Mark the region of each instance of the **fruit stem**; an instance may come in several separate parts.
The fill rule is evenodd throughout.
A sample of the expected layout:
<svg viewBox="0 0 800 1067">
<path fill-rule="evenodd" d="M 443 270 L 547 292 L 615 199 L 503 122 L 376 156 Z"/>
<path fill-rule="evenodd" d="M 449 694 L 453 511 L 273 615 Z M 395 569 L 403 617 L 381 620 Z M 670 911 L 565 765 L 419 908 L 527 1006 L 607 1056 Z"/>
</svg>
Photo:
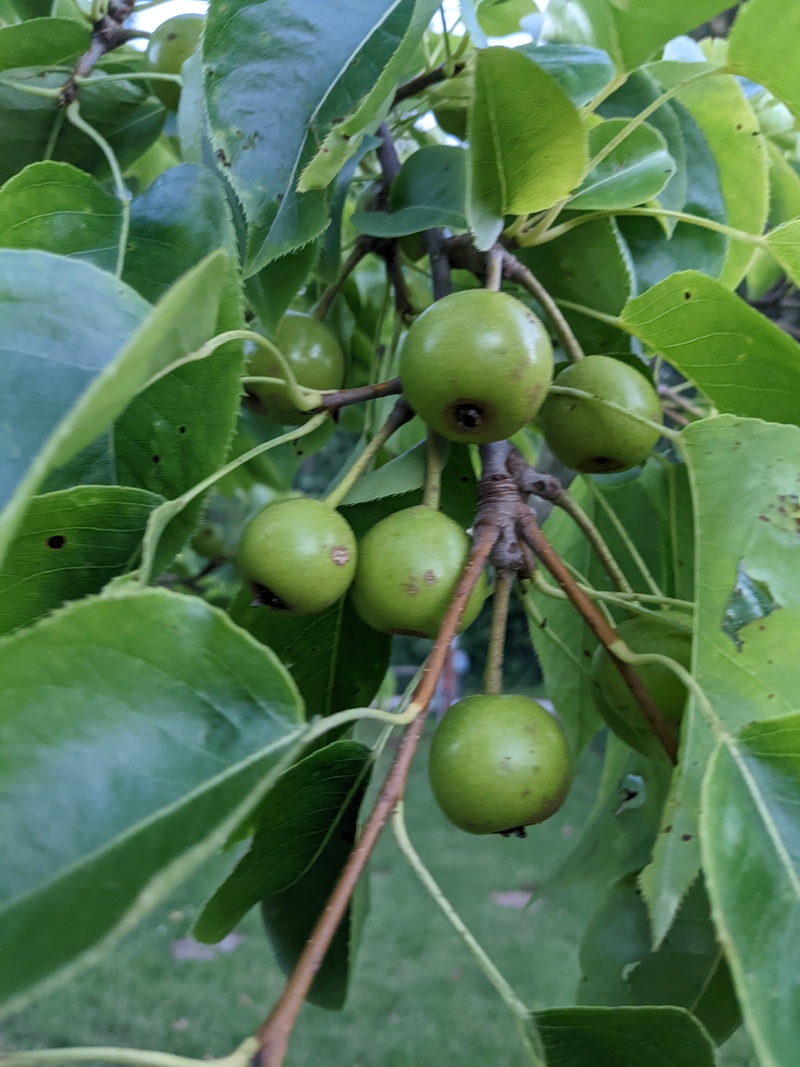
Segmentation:
<svg viewBox="0 0 800 1067">
<path fill-rule="evenodd" d="M 565 352 L 570 362 L 576 362 L 585 356 L 583 349 L 563 313 L 549 292 L 527 267 L 526 267 L 513 255 L 506 253 L 504 257 L 504 272 L 507 277 L 527 290 L 539 303 L 550 319 L 561 340 Z"/>
<path fill-rule="evenodd" d="M 515 574 L 510 570 L 501 570 L 496 573 L 491 627 L 483 683 L 483 691 L 488 694 L 501 694 L 503 690 L 503 664 L 510 596 Z"/>
<path fill-rule="evenodd" d="M 484 286 L 487 290 L 494 291 L 499 291 L 502 283 L 505 252 L 501 245 L 495 244 L 486 254 L 485 278 Z"/>
<path fill-rule="evenodd" d="M 246 1067 L 256 1047 L 254 1039 L 250 1037 L 228 1056 L 209 1060 L 200 1060 L 150 1049 L 140 1049 L 109 1047 L 77 1047 L 11 1052 L 4 1053 L 0 1057 L 3 1067 L 47 1067 L 51 1064 L 67 1064 L 96 1061 L 120 1065 L 124 1067 Z"/>
<path fill-rule="evenodd" d="M 409 718 L 415 716 L 401 739 L 395 759 L 384 782 L 378 798 L 292 973 L 272 1011 L 256 1033 L 259 1048 L 251 1060 L 252 1067 L 281 1067 L 286 1055 L 290 1035 L 314 978 L 346 911 L 348 904 L 382 830 L 403 795 L 414 754 L 425 725 L 425 711 L 433 695 L 446 658 L 448 647 L 457 630 L 467 603 L 494 544 L 497 529 L 485 522 L 477 529 L 470 556 L 459 581 L 432 650 L 405 714 Z"/>
<path fill-rule="evenodd" d="M 380 449 L 398 428 L 413 416 L 413 412 L 402 396 L 396 402 L 389 416 L 340 481 L 323 499 L 326 504 L 334 509 L 340 505 L 357 481 L 366 471 Z"/>
<path fill-rule="evenodd" d="M 374 244 L 373 240 L 360 237 L 351 251 L 348 257 L 342 265 L 335 281 L 324 291 L 311 312 L 312 316 L 320 321 L 324 319 L 348 277 L 365 256 L 371 251 Z"/>
<path fill-rule="evenodd" d="M 315 410 L 328 412 L 337 410 L 346 406 L 401 393 L 400 378 L 396 377 L 388 380 L 370 385 L 347 389 L 320 392 L 321 402 Z"/>
<path fill-rule="evenodd" d="M 442 475 L 448 452 L 447 441 L 431 429 L 427 432 L 426 447 L 426 479 L 422 503 L 437 510 L 440 506 Z"/>
<path fill-rule="evenodd" d="M 518 1023 L 521 1041 L 526 1050 L 531 1067 L 545 1067 L 544 1051 L 530 1012 L 460 917 L 416 851 L 409 837 L 404 817 L 404 807 L 402 799 L 396 806 L 392 819 L 392 829 L 399 849 L 423 887 L 454 929 Z"/>
<path fill-rule="evenodd" d="M 677 764 L 677 739 L 636 672 L 628 665 L 609 651 L 619 639 L 599 609 L 580 587 L 541 530 L 534 516 L 527 508 L 521 507 L 519 517 L 520 534 L 568 597 L 575 608 L 610 654 L 615 665 L 637 702 L 653 732 L 662 745 L 672 765 Z"/>
<path fill-rule="evenodd" d="M 399 86 L 392 101 L 392 108 L 406 99 L 419 95 L 430 87 L 457 75 L 462 72 L 466 64 L 462 62 L 455 62 L 452 67 L 452 74 L 447 71 L 445 62 Z"/>
</svg>

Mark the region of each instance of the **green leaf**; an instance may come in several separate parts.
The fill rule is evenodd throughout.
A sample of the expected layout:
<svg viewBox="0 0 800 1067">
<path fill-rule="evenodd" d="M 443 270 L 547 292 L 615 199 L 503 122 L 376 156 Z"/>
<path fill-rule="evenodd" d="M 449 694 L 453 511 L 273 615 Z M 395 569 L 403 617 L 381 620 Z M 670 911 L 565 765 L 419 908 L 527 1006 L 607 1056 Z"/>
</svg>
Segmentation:
<svg viewBox="0 0 800 1067">
<path fill-rule="evenodd" d="M 577 108 L 586 105 L 608 85 L 614 74 L 614 67 L 607 53 L 599 49 L 577 45 L 551 43 L 539 46 L 531 44 L 520 46 L 519 50 L 554 78 L 562 87 Z"/>
<path fill-rule="evenodd" d="M 56 99 L 31 95 L 22 87 L 29 85 L 39 88 L 61 89 L 69 73 L 67 67 L 60 71 L 40 66 L 10 70 L 0 80 L 0 183 L 5 181 L 31 163 L 44 160 L 55 123 L 62 123 Z M 124 170 L 160 137 L 166 114 L 164 107 L 149 95 L 144 81 L 108 81 L 104 71 L 95 68 L 90 82 L 81 87 L 81 116 L 106 139 Z M 66 162 L 102 177 L 108 176 L 108 167 L 105 155 L 95 142 L 68 121 L 64 120 L 48 158 Z"/>
<path fill-rule="evenodd" d="M 101 269 L 112 272 L 116 269 L 122 228 L 122 206 L 117 198 L 86 173 L 67 164 L 47 161 L 32 164 L 6 182 L 0 189 L 0 248 L 37 249 L 91 262 Z"/>
<path fill-rule="evenodd" d="M 88 25 L 81 25 L 70 19 L 60 18 L 35 18 L 20 24 L 0 27 L 0 71 L 40 64 L 51 66 L 56 66 L 78 58 L 88 47 L 90 39 L 90 29 Z"/>
<path fill-rule="evenodd" d="M 187 363 L 155 381 L 124 409 L 104 442 L 95 443 L 51 483 L 50 488 L 97 480 L 98 463 L 105 472 L 103 481 L 138 487 L 172 500 L 218 469 L 225 460 L 234 432 L 241 391 L 242 345 L 235 341 L 221 347 L 201 361 Z M 238 275 L 235 269 L 236 242 L 228 205 L 219 181 L 207 167 L 186 164 L 169 170 L 134 201 L 124 278 L 149 298 L 170 301 L 187 280 L 179 281 L 172 292 L 169 288 L 182 274 L 199 263 L 217 248 L 228 252 L 228 260 L 218 255 L 218 292 L 213 300 L 187 290 L 178 321 L 186 334 L 176 355 L 196 348 L 219 332 L 243 327 Z M 164 565 L 192 533 L 204 503 L 201 496 L 175 517 L 160 548 L 159 564 Z"/>
<path fill-rule="evenodd" d="M 355 837 L 358 814 L 370 779 L 372 750 L 356 741 L 339 740 L 305 758 L 283 774 L 255 813 L 255 830 L 250 849 L 204 907 L 194 931 L 200 941 L 217 942 L 235 927 L 250 909 L 260 903 L 269 936 L 284 972 L 290 974 L 349 854 Z M 336 1010 L 343 1007 L 352 960 L 350 928 L 354 917 L 349 909 L 310 989 L 309 1001 Z"/>
<path fill-rule="evenodd" d="M 676 211 L 684 208 L 688 191 L 687 150 L 681 118 L 673 101 L 664 101 L 648 118 L 648 124 L 661 133 L 665 140 L 669 153 L 676 165 L 674 173 L 658 197 L 659 203 L 663 208 Z M 633 119 L 662 96 L 664 92 L 653 76 L 644 69 L 631 74 L 622 86 L 600 105 L 598 112 L 604 119 L 621 118 Z M 672 235 L 676 224 L 675 220 L 665 219 L 659 228 L 662 234 Z M 713 160 L 708 160 L 712 170 L 717 170 Z"/>
<path fill-rule="evenodd" d="M 401 455 L 359 479 L 340 507 L 358 538 L 383 518 L 401 509 L 421 504 L 426 474 L 425 443 L 421 442 Z M 476 498 L 476 481 L 467 446 L 452 444 L 450 448 L 442 476 L 442 510 L 466 528 L 470 526 L 474 518 Z"/>
<path fill-rule="evenodd" d="M 682 432 L 682 446 L 689 469 L 696 523 L 696 632 L 692 673 L 726 730 L 732 733 L 751 722 L 792 711 L 797 705 L 796 673 L 785 651 L 800 643 L 800 598 L 796 566 L 796 524 L 797 458 L 800 453 L 800 429 L 723 416 L 694 423 Z M 697 832 L 701 779 L 716 742 L 712 730 L 694 701 L 688 702 L 679 758 L 651 865 L 642 873 L 641 882 L 649 907 L 656 945 L 665 936 L 685 893 L 697 876 L 700 862 Z"/>
<path fill-rule="evenodd" d="M 543 245 L 520 249 L 515 253 L 557 300 L 569 300 L 614 317 L 618 316 L 634 292 L 635 280 L 628 250 L 614 219 L 598 219 L 567 232 L 555 241 Z M 617 353 L 630 349 L 630 337 L 616 326 L 589 317 L 571 309 L 563 308 L 564 314 L 585 351 L 592 354 Z"/>
<path fill-rule="evenodd" d="M 347 600 L 340 601 L 322 613 L 311 616 L 294 616 L 251 605 L 252 594 L 244 587 L 234 599 L 229 609 L 232 620 L 273 651 L 292 674 L 310 715 L 327 715 L 350 708 L 367 706 L 376 695 L 389 665 L 391 639 L 365 625 L 355 613 Z"/>
<path fill-rule="evenodd" d="M 714 915 L 724 941 L 749 1033 L 762 1064 L 787 1067 L 796 1062 L 800 1027 L 800 991 L 796 979 L 796 964 L 800 947 L 796 918 L 800 907 L 800 836 L 797 813 L 800 802 L 800 713 L 748 725 L 735 738 L 728 735 L 719 743 L 705 777 L 701 823 L 701 844 Z"/>
<path fill-rule="evenodd" d="M 474 95 L 469 118 L 469 162 L 467 190 L 467 216 L 480 249 L 488 249 L 500 233 L 503 215 L 529 213 L 548 208 L 571 193 L 580 183 L 586 164 L 585 134 L 577 111 L 562 88 L 550 75 L 520 52 L 500 47 L 483 49 L 477 54 L 474 81 Z"/>
<path fill-rule="evenodd" d="M 390 213 L 355 211 L 349 220 L 360 232 L 381 237 L 396 237 L 436 227 L 467 229 L 465 207 L 467 154 L 463 149 L 449 146 L 431 146 L 422 148 L 406 159 L 392 185 L 390 193 Z"/>
<path fill-rule="evenodd" d="M 621 232 L 629 248 L 640 290 L 649 288 L 679 270 L 694 269 L 717 278 L 723 269 L 729 241 L 722 234 L 680 221 L 673 228 L 667 219 L 619 217 L 617 221 Z M 728 219 L 716 161 L 700 128 L 686 108 L 674 100 L 655 113 L 654 120 L 667 106 L 675 116 L 684 145 L 686 190 L 681 211 L 723 223 Z M 669 138 L 673 153 L 678 153 L 673 139 Z M 674 177 L 664 194 L 669 192 L 676 181 Z"/>
<path fill-rule="evenodd" d="M 794 219 L 771 230 L 765 237 L 770 250 L 791 280 L 797 285 L 800 280 L 800 220 Z"/>
<path fill-rule="evenodd" d="M 319 242 L 312 241 L 298 250 L 276 259 L 245 281 L 245 293 L 251 306 L 256 313 L 263 330 L 271 335 L 279 321 L 305 282 L 318 256 Z"/>
<path fill-rule="evenodd" d="M 657 52 L 673 37 L 688 32 L 724 9 L 726 5 L 718 0 L 674 0 L 668 5 L 653 4 L 651 0 L 626 0 L 623 6 L 618 0 L 551 0 L 544 12 L 543 37 L 550 41 L 564 40 L 605 49 L 621 71 L 633 71 Z"/>
<path fill-rule="evenodd" d="M 99 592 L 110 579 L 130 568 L 136 557 L 150 512 L 162 502 L 162 498 L 140 490 L 118 487 L 85 486 L 33 498 L 23 521 L 10 545 L 0 573 L 0 634 L 24 626 L 66 602 Z"/>
<path fill-rule="evenodd" d="M 538 14 L 538 9 L 533 0 L 482 0 L 478 9 L 477 15 L 478 21 L 484 33 L 489 36 L 502 37 L 519 31 L 521 20 L 530 15 Z"/>
<path fill-rule="evenodd" d="M 644 203 L 658 196 L 675 173 L 676 165 L 668 150 L 665 139 L 657 130 L 645 123 L 637 127 L 588 174 L 568 203 L 573 208 L 614 211 Z M 626 119 L 609 119 L 592 128 L 589 133 L 589 152 L 592 157 L 606 147 L 628 124 Z"/>
<path fill-rule="evenodd" d="M 301 176 L 297 187 L 299 192 L 325 188 L 332 183 L 343 166 L 359 152 L 370 129 L 374 129 L 387 114 L 398 83 L 409 71 L 409 64 L 413 64 L 418 54 L 423 37 L 438 6 L 438 0 L 415 0 L 412 16 L 402 39 L 392 56 L 383 64 L 368 92 L 344 121 L 336 123 Z"/>
<path fill-rule="evenodd" d="M 608 733 L 602 777 L 593 809 L 583 826 L 578 841 L 562 862 L 539 888 L 541 896 L 552 897 L 553 893 L 582 883 L 602 889 L 629 872 L 640 869 L 649 859 L 657 832 L 671 772 L 664 761 L 654 761 L 633 750 L 613 734 Z"/>
<path fill-rule="evenodd" d="M 243 206 L 248 224 L 247 274 L 254 273 L 269 262 L 305 244 L 323 231 L 328 220 L 324 192 L 296 193 L 296 182 L 326 136 L 369 93 L 403 40 L 414 13 L 414 0 L 353 0 L 345 9 L 308 0 L 283 7 L 264 0 L 211 0 L 203 47 L 207 104 L 213 148 Z"/>
<path fill-rule="evenodd" d="M 557 1008 L 535 1013 L 535 1020 L 546 1051 L 548 1067 L 597 1067 L 601 1064 L 617 1067 L 716 1067 L 713 1047 L 705 1031 L 689 1012 L 677 1007 L 585 1007 L 581 1008 Z"/>
<path fill-rule="evenodd" d="M 162 349 L 132 352 L 125 345 L 152 309 L 140 297 L 121 282 L 92 266 L 37 251 L 1 250 L 0 255 L 0 306 L 2 310 L 5 377 L 0 414 L 4 461 L 0 467 L 0 505 L 6 507 L 0 519 L 0 559 L 28 498 L 54 463 L 65 461 L 101 431 L 170 354 Z M 102 306 L 102 317 L 92 313 Z"/>
<path fill-rule="evenodd" d="M 673 1005 L 690 1010 L 718 1044 L 727 1039 L 740 1024 L 741 1019 L 729 972 L 711 920 L 709 903 L 703 882 L 697 881 L 684 900 L 673 926 L 658 950 L 652 950 L 647 908 L 637 888 L 635 877 L 631 874 L 616 884 L 588 922 L 578 951 L 583 975 L 576 995 L 580 1004 L 629 1005 Z"/>
<path fill-rule="evenodd" d="M 687 85 L 678 93 L 677 100 L 686 107 L 700 128 L 716 160 L 729 225 L 746 233 L 761 234 L 766 223 L 769 205 L 769 186 L 768 161 L 764 139 L 760 134 L 758 121 L 737 79 L 731 76 L 716 75 Z M 753 253 L 753 246 L 733 240 L 729 244 L 720 280 L 733 290 L 743 278 Z M 674 82 L 685 78 L 685 64 L 663 63 L 652 66 L 653 73 L 665 88 L 670 88 Z"/>
<path fill-rule="evenodd" d="M 755 0 L 740 9 L 729 39 L 728 60 L 734 71 L 767 88 L 787 105 L 796 115 L 800 115 L 800 72 L 797 67 L 793 45 L 800 33 L 800 10 L 794 5 L 783 4 L 778 0 Z"/>
<path fill-rule="evenodd" d="M 14 965 L 0 968 L 0 993 L 7 1011 L 17 1010 L 57 973 L 68 975 L 77 959 L 129 927 L 218 846 L 220 828 L 227 836 L 247 813 L 239 810 L 244 801 L 260 801 L 289 744 L 300 735 L 301 705 L 292 681 L 274 657 L 202 600 L 156 590 L 136 595 L 83 601 L 0 643 L 0 753 L 0 777 L 5 808 L 1 821 L 4 855 L 15 858 L 0 871 L 0 958 Z"/>
<path fill-rule="evenodd" d="M 144 193 L 132 200 L 130 230 L 122 278 L 151 302 L 157 301 L 177 279 L 215 250 L 220 249 L 235 263 L 238 257 L 231 215 L 221 183 L 207 166 L 184 163 L 163 173 Z"/>
<path fill-rule="evenodd" d="M 704 392 L 720 411 L 790 423 L 800 423 L 800 349 L 792 338 L 720 283 L 694 271 L 684 271 L 668 278 L 629 302 L 620 317 L 627 328 L 654 351 L 661 352 L 667 360 Z"/>
</svg>

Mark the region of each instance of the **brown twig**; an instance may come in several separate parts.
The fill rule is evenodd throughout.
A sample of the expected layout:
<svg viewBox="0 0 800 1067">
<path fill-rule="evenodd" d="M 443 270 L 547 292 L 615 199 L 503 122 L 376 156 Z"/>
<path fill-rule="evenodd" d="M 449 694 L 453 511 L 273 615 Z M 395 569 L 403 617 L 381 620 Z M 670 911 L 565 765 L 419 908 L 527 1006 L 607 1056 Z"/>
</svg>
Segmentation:
<svg viewBox="0 0 800 1067">
<path fill-rule="evenodd" d="M 392 108 L 404 100 L 420 94 L 428 88 L 458 75 L 465 69 L 465 63 L 459 62 L 453 65 L 451 74 L 447 73 L 446 64 L 441 64 L 429 71 L 419 75 L 398 87 L 392 102 Z"/>
<path fill-rule="evenodd" d="M 584 358 L 584 352 L 565 316 L 548 291 L 538 280 L 529 269 L 510 253 L 505 252 L 504 275 L 523 287 L 536 299 L 550 319 L 561 340 L 565 352 L 572 363 Z"/>
<path fill-rule="evenodd" d="M 469 559 L 460 579 L 422 676 L 410 703 L 409 710 L 416 709 L 417 714 L 403 736 L 394 761 L 376 803 L 323 911 L 318 920 L 287 984 L 269 1016 L 255 1034 L 260 1049 L 253 1060 L 254 1067 L 282 1067 L 287 1050 L 289 1038 L 297 1017 L 332 939 L 345 913 L 352 895 L 381 832 L 402 796 L 414 754 L 425 724 L 424 712 L 434 693 L 452 639 L 456 632 L 470 595 L 480 576 L 493 544 L 493 530 L 484 524 L 476 534 Z"/>
<path fill-rule="evenodd" d="M 74 70 L 63 86 L 59 101 L 59 106 L 66 106 L 74 101 L 78 95 L 77 79 L 87 77 L 98 61 L 104 56 L 129 40 L 131 36 L 130 32 L 122 29 L 122 25 L 133 11 L 134 0 L 111 0 L 106 15 L 93 25 L 89 46 L 79 60 Z"/>
<path fill-rule="evenodd" d="M 374 249 L 375 239 L 362 234 L 357 240 L 350 254 L 341 267 L 337 278 L 322 294 L 312 312 L 313 316 L 319 320 L 323 320 L 348 277 L 366 255 Z"/>
<path fill-rule="evenodd" d="M 608 651 L 618 639 L 617 634 L 600 611 L 578 585 L 541 530 L 533 514 L 526 508 L 521 508 L 519 516 L 520 535 L 533 550 L 537 558 L 550 573 L 572 604 Z M 673 766 L 677 761 L 677 738 L 633 668 L 609 652 L 615 665 L 640 707 L 653 732 L 660 742 Z"/>
<path fill-rule="evenodd" d="M 396 377 L 385 381 L 365 386 L 348 389 L 334 390 L 323 394 L 322 403 L 312 413 L 323 411 L 334 411 L 346 406 L 394 395 L 399 395 L 402 390 L 400 379 Z"/>
</svg>

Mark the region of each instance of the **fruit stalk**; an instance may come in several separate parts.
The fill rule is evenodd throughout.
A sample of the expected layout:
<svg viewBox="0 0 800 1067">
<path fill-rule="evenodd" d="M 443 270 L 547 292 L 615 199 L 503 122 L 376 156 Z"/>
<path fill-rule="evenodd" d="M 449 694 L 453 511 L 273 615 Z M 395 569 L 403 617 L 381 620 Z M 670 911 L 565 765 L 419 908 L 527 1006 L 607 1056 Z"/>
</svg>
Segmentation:
<svg viewBox="0 0 800 1067">
<path fill-rule="evenodd" d="M 335 488 L 328 495 L 324 500 L 330 507 L 335 508 L 339 506 L 358 479 L 364 474 L 373 458 L 395 431 L 412 417 L 412 411 L 402 395 L 395 404 L 388 418 Z"/>
<path fill-rule="evenodd" d="M 500 694 L 503 690 L 503 666 L 507 624 L 511 590 L 515 577 L 514 571 L 502 570 L 497 573 L 495 584 L 491 627 L 484 678 L 483 691 L 488 694 Z"/>
<path fill-rule="evenodd" d="M 425 724 L 425 711 L 434 693 L 450 643 L 457 630 L 462 613 L 493 546 L 496 531 L 485 523 L 476 533 L 471 553 L 419 682 L 407 710 L 417 714 L 401 738 L 397 754 L 370 815 L 289 979 L 271 1013 L 255 1034 L 259 1047 L 252 1061 L 254 1067 L 281 1067 L 288 1049 L 289 1037 L 309 989 L 327 951 L 380 834 L 403 795 L 414 754 Z"/>
</svg>

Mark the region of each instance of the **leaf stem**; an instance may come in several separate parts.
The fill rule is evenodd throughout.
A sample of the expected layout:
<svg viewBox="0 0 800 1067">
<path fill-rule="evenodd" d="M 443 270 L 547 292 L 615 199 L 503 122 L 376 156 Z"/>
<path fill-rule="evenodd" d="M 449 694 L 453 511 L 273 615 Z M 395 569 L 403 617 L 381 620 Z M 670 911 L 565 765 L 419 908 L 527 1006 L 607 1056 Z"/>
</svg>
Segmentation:
<svg viewBox="0 0 800 1067">
<path fill-rule="evenodd" d="M 124 264 L 130 225 L 130 194 L 125 184 L 117 158 L 109 143 L 93 126 L 84 120 L 80 114 L 78 100 L 74 99 L 66 108 L 66 117 L 75 127 L 91 139 L 103 152 L 111 172 L 117 197 L 120 201 L 122 206 L 120 237 L 119 236 L 117 262 L 115 272 L 116 277 L 121 278 Z"/>
<path fill-rule="evenodd" d="M 342 266 L 336 279 L 322 294 L 312 312 L 312 316 L 320 320 L 324 319 L 345 282 L 352 272 L 371 250 L 373 243 L 371 239 L 366 241 L 359 238 Z"/>
<path fill-rule="evenodd" d="M 613 526 L 652 593 L 657 597 L 664 599 L 664 594 L 627 531 L 614 510 L 594 480 L 590 477 L 584 477 L 584 483 L 589 489 Z"/>
<path fill-rule="evenodd" d="M 675 441 L 680 440 L 680 433 L 669 429 L 662 424 L 633 413 L 621 405 L 607 399 L 596 396 L 586 391 L 555 384 L 550 387 L 550 393 L 554 395 L 572 396 L 591 400 L 600 405 L 616 411 L 624 415 L 629 419 L 647 426 L 652 429 L 657 429 L 660 435 Z"/>
<path fill-rule="evenodd" d="M 532 1067 L 545 1067 L 546 1061 L 540 1039 L 530 1012 L 460 917 L 416 851 L 409 837 L 404 817 L 404 804 L 400 799 L 392 816 L 392 830 L 400 851 L 426 891 L 464 943 L 490 983 L 495 989 L 520 1026 L 520 1037 Z"/>
<path fill-rule="evenodd" d="M 4 1067 L 50 1067 L 54 1065 L 97 1061 L 129 1067 L 245 1067 L 258 1047 L 255 1039 L 250 1037 L 228 1056 L 209 1060 L 200 1060 L 154 1050 L 110 1047 L 77 1047 L 0 1053 L 0 1064 Z"/>
<path fill-rule="evenodd" d="M 516 576 L 513 571 L 504 569 L 497 572 L 495 580 L 491 627 L 483 683 L 483 691 L 488 694 L 500 694 L 503 690 L 503 661 L 511 590 Z"/>
<path fill-rule="evenodd" d="M 468 600 L 494 543 L 495 530 L 485 523 L 477 532 L 470 556 L 457 586 L 433 648 L 405 715 L 413 720 L 400 741 L 395 759 L 373 808 L 325 907 L 318 920 L 287 984 L 269 1016 L 256 1032 L 259 1048 L 252 1061 L 255 1067 L 281 1067 L 284 1061 L 291 1032 L 309 989 L 348 906 L 352 894 L 382 830 L 403 794 L 411 763 L 425 724 L 425 711 L 432 697 L 444 664 L 449 644 L 456 632 Z"/>
<path fill-rule="evenodd" d="M 642 208 L 619 209 L 610 211 L 600 211 L 590 212 L 569 220 L 533 238 L 533 230 L 528 236 L 522 235 L 518 238 L 518 244 L 523 247 L 548 243 L 576 228 L 594 220 L 616 216 L 662 218 L 670 218 L 716 232 L 720 233 L 730 238 L 770 250 L 768 242 L 763 236 L 748 233 L 719 222 L 685 212 L 660 208 Z"/>
<path fill-rule="evenodd" d="M 400 397 L 383 425 L 367 445 L 341 480 L 330 493 L 324 498 L 324 502 L 334 509 L 340 505 L 357 481 L 366 471 L 380 449 L 398 428 L 411 418 L 413 413 L 404 398 Z"/>
</svg>

